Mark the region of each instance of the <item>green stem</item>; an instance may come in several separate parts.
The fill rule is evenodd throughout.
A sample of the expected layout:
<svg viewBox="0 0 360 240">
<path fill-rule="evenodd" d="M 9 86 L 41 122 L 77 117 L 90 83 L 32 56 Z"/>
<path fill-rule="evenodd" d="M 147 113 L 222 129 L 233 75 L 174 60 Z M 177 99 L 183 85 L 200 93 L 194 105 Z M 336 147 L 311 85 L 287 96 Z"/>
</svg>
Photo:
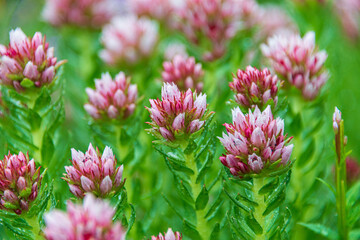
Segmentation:
<svg viewBox="0 0 360 240">
<path fill-rule="evenodd" d="M 194 198 L 195 201 L 197 197 L 198 197 L 202 189 L 202 187 L 201 183 L 196 183 L 197 174 L 196 173 L 198 172 L 194 156 L 194 153 L 190 153 L 192 154 L 185 155 L 186 161 L 189 167 L 193 170 L 194 174 L 190 176 L 190 184 Z M 211 230 L 209 227 L 209 225 L 204 217 L 205 213 L 204 209 L 200 210 L 196 210 L 196 215 L 197 223 L 196 228 L 202 239 L 206 240 L 210 239 Z M 196 209 L 195 202 L 194 204 L 194 209 Z"/>
<path fill-rule="evenodd" d="M 264 178 L 253 178 L 253 188 L 254 200 L 258 205 L 254 207 L 254 217 L 259 224 L 263 230 L 261 234 L 257 234 L 255 239 L 260 240 L 265 240 L 266 238 L 266 230 L 265 224 L 266 226 L 265 220 L 265 216 L 264 218 L 263 214 L 266 209 L 266 207 L 264 195 L 259 195 L 259 190 L 263 187 L 264 183 Z"/>
<path fill-rule="evenodd" d="M 34 238 L 34 239 L 38 240 L 39 239 L 44 239 L 43 235 L 40 233 L 42 233 L 37 216 L 38 215 L 34 215 L 34 216 L 26 218 L 27 223 L 32 227 L 32 231 Z"/>
<path fill-rule="evenodd" d="M 44 134 L 44 132 L 40 127 L 39 129 L 31 131 L 33 144 L 37 147 L 37 151 L 36 149 L 33 154 L 33 158 L 39 163 L 42 164 L 42 158 L 41 154 L 43 138 Z"/>
</svg>

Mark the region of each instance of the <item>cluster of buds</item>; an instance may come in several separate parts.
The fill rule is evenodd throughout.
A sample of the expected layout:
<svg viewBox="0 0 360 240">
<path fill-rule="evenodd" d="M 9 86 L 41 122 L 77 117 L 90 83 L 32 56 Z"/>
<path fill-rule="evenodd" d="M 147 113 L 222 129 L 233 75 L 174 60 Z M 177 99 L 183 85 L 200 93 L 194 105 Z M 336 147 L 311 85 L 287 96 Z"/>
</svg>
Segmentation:
<svg viewBox="0 0 360 240">
<path fill-rule="evenodd" d="M 203 56 L 205 60 L 210 61 L 215 60 L 223 56 L 225 52 L 228 40 L 234 37 L 241 28 L 241 24 L 245 23 L 245 18 L 249 16 L 255 4 L 254 1 L 246 0 L 185 0 L 185 4 L 180 8 L 177 11 L 178 20 L 175 26 L 184 33 L 188 39 L 197 45 L 206 48 Z"/>
<path fill-rule="evenodd" d="M 182 240 L 182 234 L 178 233 L 180 232 L 176 232 L 174 233 L 170 227 L 167 232 L 163 235 L 161 232 L 158 236 L 152 236 L 151 240 Z"/>
<path fill-rule="evenodd" d="M 110 65 L 116 66 L 117 65 L 126 64 L 133 65 L 144 59 L 148 58 L 153 52 L 158 40 L 158 31 L 156 23 L 146 18 L 138 18 L 129 14 L 128 16 L 122 16 L 116 17 L 107 25 L 103 29 L 101 39 L 105 49 L 101 50 L 100 55 L 103 61 Z"/>
<path fill-rule="evenodd" d="M 13 211 L 17 214 L 21 214 L 23 211 L 27 211 L 31 202 L 34 201 L 38 194 L 40 188 L 41 182 L 43 176 L 40 173 L 40 167 L 36 169 L 34 160 L 29 160 L 29 155 L 24 155 L 21 151 L 18 155 L 9 153 L 4 159 L 0 161 L 0 209 L 8 210 L 9 211 Z"/>
<path fill-rule="evenodd" d="M 147 124 L 153 127 L 150 131 L 154 136 L 160 139 L 164 138 L 172 142 L 187 138 L 192 134 L 202 129 L 205 123 L 205 121 L 209 119 L 213 112 L 207 113 L 206 94 L 195 95 L 190 88 L 185 92 L 181 92 L 175 84 L 171 83 L 164 83 L 162 90 L 162 99 L 150 99 L 151 108 L 147 108 L 150 113 L 150 115 L 152 122 Z"/>
<path fill-rule="evenodd" d="M 167 21 L 170 20 L 171 22 L 171 17 L 174 12 L 181 4 L 182 0 L 133 0 L 129 1 L 131 11 L 137 15 L 138 16 L 143 16 L 163 21 Z"/>
<path fill-rule="evenodd" d="M 335 6 L 337 14 L 338 15 L 344 30 L 349 37 L 355 40 L 359 38 L 360 28 L 359 22 L 360 18 L 360 2 L 356 0 L 337 0 L 339 1 L 335 1 Z"/>
<path fill-rule="evenodd" d="M 271 104 L 276 105 L 278 101 L 277 93 L 278 91 L 278 79 L 276 75 L 272 75 L 268 69 L 259 70 L 250 66 L 248 66 L 245 71 L 240 69 L 238 71 L 236 75 L 233 75 L 233 82 L 229 83 L 230 87 L 235 94 L 235 101 L 240 105 L 246 108 L 246 109 L 251 108 L 258 106 L 260 110 L 263 110 L 267 105 Z"/>
<path fill-rule="evenodd" d="M 318 51 L 315 45 L 315 32 L 309 32 L 302 38 L 296 34 L 290 36 L 276 35 L 268 40 L 268 45 L 262 44 L 261 47 L 262 52 L 270 61 L 273 68 L 279 76 L 302 91 L 304 98 L 308 100 L 313 100 L 318 94 L 321 88 L 326 82 L 328 79 L 328 73 L 324 68 L 324 63 L 327 58 L 327 55 L 325 51 Z"/>
<path fill-rule="evenodd" d="M 221 162 L 230 169 L 231 174 L 237 177 L 244 177 L 253 174 L 258 177 L 261 175 L 265 175 L 277 170 L 286 169 L 290 164 L 290 158 L 294 144 L 289 144 L 292 137 L 288 138 L 284 133 L 284 122 L 281 118 L 274 119 L 269 105 L 262 113 L 257 106 L 253 112 L 249 108 L 249 113 L 244 115 L 238 107 L 232 110 L 233 124 L 223 124 L 226 128 L 227 134 L 223 133 L 223 137 L 219 138 L 226 150 L 226 154 L 220 157 Z"/>
<path fill-rule="evenodd" d="M 122 8 L 124 8 L 125 4 L 125 0 L 46 0 L 45 6 L 42 13 L 44 19 L 50 23 L 55 26 L 69 25 L 73 25 L 81 27 L 99 28 L 110 21 L 111 18 L 120 13 Z"/>
<path fill-rule="evenodd" d="M 96 151 L 90 143 L 88 150 L 85 154 L 80 151 L 76 151 L 75 149 L 71 149 L 72 157 L 71 161 L 73 166 L 65 166 L 66 173 L 63 179 L 68 183 L 71 193 L 79 198 L 83 198 L 86 193 L 92 193 L 99 197 L 105 198 L 113 195 L 123 187 L 125 180 L 122 180 L 123 169 L 123 165 L 117 168 L 116 167 L 117 161 L 111 149 L 106 146 L 102 156 L 97 147 Z"/>
<path fill-rule="evenodd" d="M 20 28 L 10 31 L 10 43 L 8 47 L 0 44 L 0 80 L 2 84 L 12 86 L 18 91 L 24 90 L 24 88 L 34 87 L 39 87 L 50 84 L 54 80 L 57 70 L 65 61 L 57 62 L 57 58 L 54 55 L 54 48 L 49 46 L 49 45 L 46 41 L 46 37 L 39 32 L 36 32 L 32 38 L 28 38 Z"/>
<path fill-rule="evenodd" d="M 113 119 L 125 119 L 131 115 L 134 111 L 137 97 L 138 93 L 136 84 L 130 84 L 130 79 L 126 77 L 124 73 L 120 71 L 120 73 L 116 75 L 114 81 L 111 77 L 109 73 L 102 74 L 101 79 L 95 79 L 95 85 L 96 89 L 87 88 L 86 91 L 90 102 L 84 105 L 85 110 L 95 119 L 104 119 L 108 118 Z"/>
<path fill-rule="evenodd" d="M 91 193 L 84 198 L 83 205 L 76 205 L 69 201 L 67 207 L 67 213 L 59 210 L 54 210 L 44 215 L 46 227 L 45 227 L 44 232 L 46 239 L 50 240 L 77 239 L 97 239 L 110 240 L 115 239 L 120 240 L 124 240 L 126 234 L 120 223 L 113 223 L 112 219 L 115 213 L 114 209 L 106 200 L 96 199 Z"/>
<path fill-rule="evenodd" d="M 173 82 L 178 86 L 180 90 L 185 91 L 190 88 L 197 91 L 197 92 L 201 92 L 203 88 L 203 84 L 202 79 L 204 74 L 201 63 L 196 63 L 194 57 L 185 57 L 181 55 L 176 55 L 171 62 L 168 61 L 163 63 L 164 70 L 162 73 L 162 77 L 164 82 Z"/>
</svg>

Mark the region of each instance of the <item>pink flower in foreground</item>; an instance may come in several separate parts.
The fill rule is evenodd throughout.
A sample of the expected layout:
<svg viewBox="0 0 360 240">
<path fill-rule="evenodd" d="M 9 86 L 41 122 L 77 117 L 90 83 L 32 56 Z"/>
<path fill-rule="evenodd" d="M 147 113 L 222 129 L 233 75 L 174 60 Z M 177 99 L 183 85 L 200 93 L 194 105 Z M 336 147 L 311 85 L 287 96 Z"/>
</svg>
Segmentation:
<svg viewBox="0 0 360 240">
<path fill-rule="evenodd" d="M 110 65 L 120 65 L 122 64 L 131 65 L 135 64 L 144 59 L 148 58 L 154 52 L 158 39 L 158 31 L 156 23 L 145 18 L 138 18 L 134 16 L 121 16 L 113 19 L 109 24 L 104 27 L 102 32 L 101 41 L 105 49 L 101 50 L 100 56 L 103 61 Z"/>
<path fill-rule="evenodd" d="M 170 141 L 177 141 L 186 138 L 203 128 L 205 122 L 214 112 L 207 113 L 206 94 L 195 95 L 190 88 L 185 92 L 181 92 L 175 84 L 171 83 L 164 83 L 161 94 L 162 96 L 161 100 L 157 99 L 150 99 L 151 108 L 147 108 L 150 114 L 152 122 L 147 124 L 152 125 L 151 133 L 160 139 L 164 138 Z"/>
<path fill-rule="evenodd" d="M 202 92 L 203 84 L 202 80 L 204 73 L 202 69 L 202 65 L 200 63 L 196 63 L 194 57 L 189 57 L 187 58 L 180 55 L 176 55 L 171 62 L 163 62 L 164 71 L 162 73 L 162 77 L 165 82 L 172 82 L 176 84 L 182 91 L 186 90 L 190 88 L 199 92 Z"/>
<path fill-rule="evenodd" d="M 170 227 L 167 232 L 163 235 L 161 232 L 158 236 L 152 236 L 151 240 L 182 240 L 182 234 L 178 233 L 180 232 L 176 232 L 174 233 Z"/>
<path fill-rule="evenodd" d="M 267 45 L 263 44 L 261 46 L 262 53 L 270 60 L 272 67 L 276 72 L 279 75 L 297 88 L 302 91 L 304 98 L 310 100 L 314 99 L 319 93 L 321 87 L 325 84 L 328 79 L 328 73 L 324 67 L 324 63 L 327 58 L 327 55 L 325 51 L 318 51 L 315 45 L 315 32 L 308 32 L 302 39 L 299 35 L 285 36 L 277 35 L 269 39 Z"/>
<path fill-rule="evenodd" d="M 57 58 L 54 55 L 54 48 L 49 46 L 49 45 L 46 41 L 46 37 L 39 32 L 36 32 L 32 38 L 27 37 L 19 27 L 10 31 L 10 43 L 7 47 L 0 44 L 0 80 L 2 84 L 12 86 L 19 91 L 32 86 L 39 87 L 50 84 L 55 78 L 58 67 L 66 62 L 64 61 L 57 62 Z"/>
<path fill-rule="evenodd" d="M 47 240 L 72 240 L 79 239 L 83 240 L 87 239 L 106 240 L 124 240 L 126 234 L 119 222 L 113 224 L 112 219 L 115 213 L 114 209 L 107 201 L 95 198 L 92 194 L 88 194 L 85 198 L 82 205 L 74 204 L 68 200 L 67 213 L 59 210 L 53 210 L 44 214 L 45 222 L 45 226 L 44 233 Z"/>
<path fill-rule="evenodd" d="M 185 4 L 175 12 L 178 18 L 176 26 L 179 30 L 185 34 L 187 38 L 195 44 L 204 48 L 204 60 L 212 61 L 222 57 L 226 50 L 227 43 L 241 28 L 241 24 L 245 25 L 246 19 L 251 13 L 252 9 L 256 5 L 254 1 L 250 0 L 185 0 Z"/>
<path fill-rule="evenodd" d="M 134 111 L 136 104 L 137 97 L 138 93 L 137 89 L 137 85 L 131 84 L 129 78 L 127 78 L 123 72 L 118 73 L 113 81 L 109 73 L 102 74 L 101 79 L 95 79 L 95 85 L 96 89 L 87 88 L 86 91 L 89 98 L 89 103 L 84 105 L 85 110 L 95 119 L 103 118 L 118 119 L 125 119 L 131 115 Z"/>
<path fill-rule="evenodd" d="M 38 194 L 41 184 L 42 177 L 40 174 L 40 167 L 36 169 L 34 159 L 30 160 L 28 154 L 24 155 L 21 151 L 18 155 L 9 153 L 4 159 L 0 161 L 0 208 L 9 211 L 13 211 L 17 214 L 21 214 L 23 211 L 27 211 L 29 209 L 31 202 L 35 200 Z"/>
<path fill-rule="evenodd" d="M 86 193 L 92 193 L 99 197 L 105 198 L 106 197 L 111 196 L 120 190 L 126 181 L 122 179 L 123 169 L 123 165 L 117 168 L 116 169 L 117 161 L 111 149 L 107 145 L 102 155 L 100 155 L 99 149 L 94 149 L 90 142 L 89 147 L 85 154 L 80 151 L 76 151 L 75 149 L 71 149 L 72 157 L 72 166 L 65 166 L 66 173 L 63 179 L 68 183 L 70 190 L 76 197 L 83 198 Z"/>
<path fill-rule="evenodd" d="M 277 93 L 278 89 L 278 80 L 276 75 L 272 75 L 268 69 L 259 70 L 250 66 L 248 66 L 245 71 L 239 69 L 236 75 L 233 75 L 233 82 L 229 83 L 230 88 L 235 94 L 235 101 L 242 106 L 246 108 L 251 108 L 257 106 L 261 109 L 263 109 L 272 101 L 276 105 L 278 101 Z"/>
<path fill-rule="evenodd" d="M 126 0 L 46 0 L 45 6 L 42 13 L 44 19 L 53 25 L 57 26 L 68 25 L 74 25 L 82 27 L 100 28 L 105 24 L 109 22 L 111 18 L 120 13 L 124 11 L 125 5 Z"/>
<path fill-rule="evenodd" d="M 227 153 L 220 157 L 222 164 L 229 168 L 232 175 L 242 177 L 248 174 L 265 174 L 270 171 L 274 171 L 274 169 L 269 167 L 276 162 L 279 162 L 278 168 L 289 166 L 291 153 L 294 145 L 289 143 L 292 137 L 288 138 L 284 133 L 284 122 L 281 118 L 274 119 L 269 105 L 262 113 L 257 106 L 253 112 L 249 108 L 249 113 L 244 115 L 238 107 L 232 110 L 233 124 L 223 124 L 226 128 L 227 134 L 223 133 L 223 137 L 219 138 Z"/>
</svg>

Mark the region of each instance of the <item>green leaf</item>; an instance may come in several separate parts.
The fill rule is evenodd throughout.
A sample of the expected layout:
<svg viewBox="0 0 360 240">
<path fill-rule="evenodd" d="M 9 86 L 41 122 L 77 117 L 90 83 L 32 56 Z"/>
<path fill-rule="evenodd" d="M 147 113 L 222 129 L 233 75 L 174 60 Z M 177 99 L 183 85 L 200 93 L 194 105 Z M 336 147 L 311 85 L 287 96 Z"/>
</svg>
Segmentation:
<svg viewBox="0 0 360 240">
<path fill-rule="evenodd" d="M 44 132 L 46 133 L 44 134 L 41 148 L 41 153 L 42 163 L 44 166 L 48 166 L 50 161 L 51 161 L 53 154 L 55 150 L 54 144 L 52 139 L 48 132 Z"/>
<path fill-rule="evenodd" d="M 184 219 L 183 222 L 183 233 L 188 236 L 191 238 L 189 239 L 201 239 L 201 238 L 195 226 L 188 221 Z"/>
<path fill-rule="evenodd" d="M 334 240 L 338 238 L 338 236 L 337 232 L 321 224 L 305 223 L 301 223 L 300 221 L 299 225 L 303 226 L 308 229 L 320 235 L 329 239 L 334 239 Z"/>
<path fill-rule="evenodd" d="M 279 178 L 277 177 L 275 178 L 271 181 L 265 184 L 264 185 L 259 191 L 259 194 L 262 195 L 272 192 L 274 189 L 279 183 Z"/>
<path fill-rule="evenodd" d="M 232 196 L 230 196 L 232 195 L 225 190 L 227 189 L 224 189 L 224 191 L 233 203 L 242 209 L 247 212 L 250 212 L 251 210 L 250 208 L 237 200 Z"/>
<path fill-rule="evenodd" d="M 196 210 L 201 210 L 205 208 L 209 200 L 209 195 L 207 190 L 205 186 L 206 185 L 204 185 L 196 200 L 195 204 Z"/>
<path fill-rule="evenodd" d="M 220 231 L 220 224 L 218 223 L 216 223 L 210 236 L 210 240 L 217 240 L 219 239 Z"/>
<path fill-rule="evenodd" d="M 253 214 L 250 215 L 245 218 L 247 224 L 252 230 L 256 235 L 259 235 L 263 233 L 263 229 L 262 228 L 255 218 L 254 218 Z"/>
<path fill-rule="evenodd" d="M 36 99 L 34 107 L 34 111 L 40 113 L 45 113 L 48 109 L 51 104 L 51 97 L 47 88 L 42 88 L 41 92 L 38 98 Z"/>
<path fill-rule="evenodd" d="M 209 151 L 206 156 L 204 164 L 200 167 L 199 172 L 197 176 L 196 181 L 197 184 L 200 183 L 200 182 L 203 178 L 210 167 L 211 167 L 213 156 Z"/>
<path fill-rule="evenodd" d="M 349 235 L 349 239 L 352 240 L 359 240 L 360 238 L 360 229 L 358 228 L 359 229 L 354 229 L 350 231 Z"/>
<path fill-rule="evenodd" d="M 216 198 L 216 199 L 212 205 L 210 207 L 208 211 L 205 215 L 205 219 L 206 217 L 208 221 L 214 217 L 221 207 L 224 202 L 224 200 L 222 198 L 222 191 L 220 191 Z"/>
<path fill-rule="evenodd" d="M 331 190 L 331 191 L 334 195 L 335 196 L 336 196 L 336 192 L 335 188 L 328 183 L 324 180 L 320 178 L 317 178 L 315 179 L 322 183 L 330 190 Z"/>
<path fill-rule="evenodd" d="M 184 218 L 178 210 L 178 207 L 174 206 L 170 200 L 163 194 L 162 195 L 162 196 L 171 209 L 177 214 L 180 219 L 184 219 Z"/>
<path fill-rule="evenodd" d="M 20 85 L 26 88 L 30 88 L 30 87 L 34 86 L 34 82 L 27 78 L 24 78 L 20 83 Z"/>
<path fill-rule="evenodd" d="M 302 152 L 297 161 L 297 164 L 299 168 L 301 168 L 305 165 L 310 161 L 312 157 L 315 152 L 316 143 L 314 139 L 312 138 L 310 138 L 310 140 L 306 142 L 306 144 L 302 151 Z"/>
<path fill-rule="evenodd" d="M 127 231 L 128 233 L 131 229 L 135 221 L 136 217 L 136 212 L 134 206 L 131 204 L 129 204 L 129 205 L 131 209 L 131 213 L 128 223 L 128 227 Z"/>
</svg>

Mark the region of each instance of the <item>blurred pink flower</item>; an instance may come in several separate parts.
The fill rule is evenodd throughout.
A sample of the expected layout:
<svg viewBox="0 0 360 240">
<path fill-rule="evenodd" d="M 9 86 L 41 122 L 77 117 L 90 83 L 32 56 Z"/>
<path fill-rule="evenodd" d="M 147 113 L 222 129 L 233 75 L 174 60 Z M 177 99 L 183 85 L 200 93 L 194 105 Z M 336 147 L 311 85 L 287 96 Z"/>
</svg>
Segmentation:
<svg viewBox="0 0 360 240">
<path fill-rule="evenodd" d="M 359 180 L 360 178 L 360 165 L 357 159 L 356 159 L 352 157 L 347 157 L 346 160 L 346 166 L 347 180 L 348 184 L 352 184 Z"/>
<path fill-rule="evenodd" d="M 83 198 L 86 193 L 92 193 L 99 197 L 105 198 L 106 197 L 111 196 L 120 190 L 126 181 L 122 179 L 123 169 L 123 165 L 117 168 L 116 169 L 117 161 L 110 147 L 106 146 L 102 156 L 97 148 L 96 151 L 90 143 L 89 147 L 85 154 L 80 151 L 76 151 L 75 149 L 71 149 L 72 157 L 72 166 L 65 166 L 66 173 L 63 178 L 68 184 L 71 192 L 78 198 Z"/>
<path fill-rule="evenodd" d="M 163 235 L 161 232 L 158 236 L 152 236 L 151 240 L 182 240 L 182 234 L 178 233 L 180 232 L 176 232 L 174 233 L 170 227 L 167 232 Z"/>
<path fill-rule="evenodd" d="M 185 4 L 176 10 L 176 15 L 178 19 L 175 25 L 178 29 L 184 33 L 188 39 L 201 48 L 203 48 L 203 56 L 205 60 L 212 61 L 222 57 L 226 50 L 227 42 L 236 35 L 237 32 L 242 28 L 250 27 L 249 26 L 248 20 L 256 6 L 256 2 L 252 0 L 185 0 Z"/>
<path fill-rule="evenodd" d="M 105 200 L 97 199 L 91 194 L 88 194 L 85 198 L 82 205 L 74 204 L 68 200 L 67 213 L 59 210 L 52 210 L 44 215 L 46 228 L 44 230 L 45 238 L 48 240 L 72 240 L 79 239 L 83 240 L 87 239 L 106 240 L 124 240 L 126 234 L 120 223 L 113 223 L 112 219 L 115 213 L 115 209 Z"/>
<path fill-rule="evenodd" d="M 203 87 L 203 81 L 202 81 L 204 74 L 201 63 L 196 63 L 194 57 L 184 57 L 180 55 L 176 55 L 171 62 L 164 62 L 163 65 L 164 70 L 162 73 L 162 77 L 164 82 L 172 82 L 176 84 L 180 90 L 184 91 L 190 88 L 197 91 L 197 92 L 201 92 Z"/>
<path fill-rule="evenodd" d="M 179 43 L 172 43 L 168 45 L 165 50 L 164 55 L 165 60 L 170 61 L 177 55 L 181 55 L 184 58 L 188 58 L 188 54 L 187 53 L 186 48 L 183 44 Z"/>
<path fill-rule="evenodd" d="M 148 17 L 154 19 L 165 21 L 171 20 L 171 16 L 175 9 L 182 5 L 182 0 L 129 0 L 130 10 L 138 16 L 143 16 Z"/>
<path fill-rule="evenodd" d="M 53 25 L 57 26 L 68 25 L 74 25 L 82 27 L 100 28 L 111 20 L 111 18 L 125 11 L 125 0 L 46 0 L 44 8 L 42 14 L 44 19 Z"/>
<path fill-rule="evenodd" d="M 130 79 L 126 77 L 124 73 L 120 71 L 120 73 L 116 75 L 114 81 L 111 77 L 109 73 L 102 74 L 101 79 L 95 79 L 95 85 L 96 89 L 87 88 L 86 91 L 90 102 L 84 105 L 85 110 L 95 119 L 108 119 L 106 118 L 114 119 L 118 119 L 123 120 L 132 115 L 135 109 L 136 105 L 137 95 L 138 97 L 137 85 L 133 84 L 130 84 Z"/>
<path fill-rule="evenodd" d="M 226 128 L 227 134 L 223 133 L 223 137 L 219 138 L 224 147 L 225 147 L 226 153 L 220 157 L 222 164 L 229 168 L 232 175 L 241 177 L 247 174 L 256 173 L 261 173 L 274 162 L 280 161 L 281 165 L 279 167 L 287 166 L 290 162 L 290 158 L 294 144 L 289 144 L 292 137 L 288 138 L 284 133 L 284 122 L 281 118 L 274 119 L 269 105 L 262 113 L 257 106 L 253 112 L 249 109 L 249 113 L 244 115 L 238 107 L 232 110 L 233 124 L 223 124 Z"/>
<path fill-rule="evenodd" d="M 289 36 L 276 35 L 270 38 L 267 45 L 263 44 L 261 46 L 262 53 L 270 60 L 272 67 L 279 76 L 302 91 L 304 98 L 310 100 L 314 99 L 319 93 L 319 92 L 328 79 L 329 75 L 327 71 L 324 67 L 325 60 L 327 59 L 327 55 L 326 51 L 318 51 L 315 42 L 315 32 L 309 32 L 302 38 L 296 34 Z"/>
<path fill-rule="evenodd" d="M 106 63 L 114 66 L 123 64 L 132 65 L 137 63 L 142 60 L 149 58 L 154 51 L 158 40 L 158 29 L 156 23 L 146 18 L 138 18 L 134 16 L 123 16 L 115 18 L 107 25 L 103 28 L 101 39 L 105 49 L 101 50 L 100 55 L 101 59 Z"/>
<path fill-rule="evenodd" d="M 344 30 L 349 37 L 355 40 L 359 38 L 359 32 L 360 10 L 360 1 L 356 0 L 337 0 L 334 5 L 338 16 L 342 24 Z"/>
<path fill-rule="evenodd" d="M 230 88 L 235 94 L 235 101 L 242 106 L 246 108 L 252 108 L 256 106 L 263 110 L 270 102 L 271 99 L 275 106 L 278 101 L 277 93 L 278 91 L 278 80 L 276 75 L 272 75 L 268 69 L 259 70 L 250 66 L 248 66 L 245 71 L 240 69 L 238 71 L 236 75 L 233 75 L 233 82 L 229 83 Z"/>
<path fill-rule="evenodd" d="M 0 161 L 0 209 L 9 211 L 13 211 L 17 214 L 21 214 L 23 211 L 27 211 L 29 209 L 31 202 L 35 200 L 39 192 L 41 184 L 42 177 L 40 174 L 40 167 L 36 169 L 34 159 L 30 160 L 28 154 L 24 155 L 21 151 L 18 155 L 9 153 L 4 159 Z"/>
<path fill-rule="evenodd" d="M 152 125 L 151 133 L 160 139 L 165 138 L 166 140 L 173 141 L 181 140 L 198 131 L 203 128 L 205 122 L 213 113 L 207 113 L 206 94 L 195 95 L 190 88 L 185 92 L 181 92 L 174 83 L 164 83 L 162 90 L 162 99 L 150 99 L 151 108 L 147 108 L 150 114 L 152 122 L 147 124 Z"/>
<path fill-rule="evenodd" d="M 39 32 L 36 32 L 32 38 L 28 38 L 20 28 L 16 28 L 15 30 L 11 30 L 9 34 L 10 36 L 10 43 L 7 47 L 0 44 L 0 79 L 2 84 L 12 86 L 18 91 L 24 90 L 24 88 L 33 87 L 31 86 L 39 87 L 50 84 L 54 80 L 58 68 L 67 61 L 63 61 L 57 62 L 57 58 L 54 55 L 54 48 L 49 46 L 49 45 L 46 41 L 46 37 Z"/>
</svg>

